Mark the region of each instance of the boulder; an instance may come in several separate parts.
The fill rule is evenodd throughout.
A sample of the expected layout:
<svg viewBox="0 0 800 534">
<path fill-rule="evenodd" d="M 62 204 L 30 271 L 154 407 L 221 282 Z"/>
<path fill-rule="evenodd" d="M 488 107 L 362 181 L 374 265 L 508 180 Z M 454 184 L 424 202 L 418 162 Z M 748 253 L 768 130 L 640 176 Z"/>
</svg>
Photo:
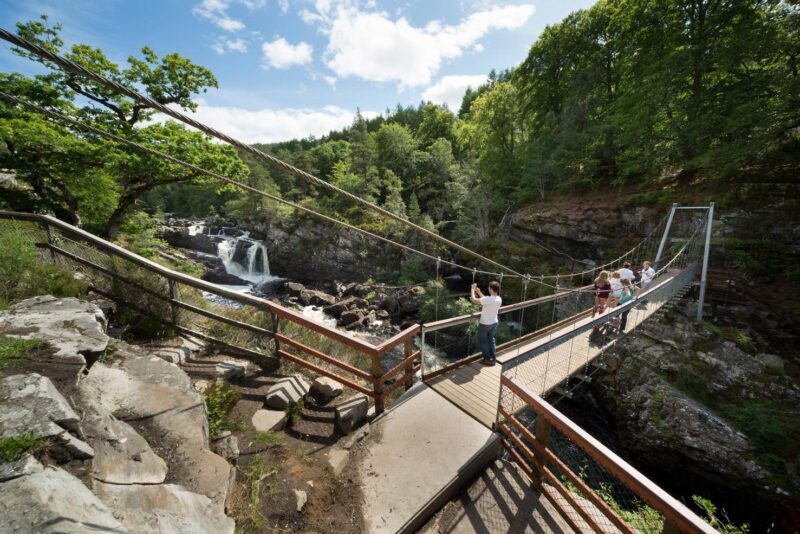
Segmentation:
<svg viewBox="0 0 800 534">
<path fill-rule="evenodd" d="M 92 477 L 102 482 L 117 484 L 158 484 L 164 482 L 167 472 L 166 463 L 154 453 L 147 441 L 128 424 L 111 416 L 93 413 L 86 416 L 83 425 L 86 437 L 96 451 L 92 463 Z"/>
<path fill-rule="evenodd" d="M 95 492 L 102 501 L 115 510 L 117 515 L 130 532 L 137 532 L 233 534 L 235 525 L 234 520 L 228 517 L 205 496 L 188 491 L 183 487 L 173 484 L 149 485 L 125 485 L 105 484 L 97 481 L 93 484 Z"/>
<path fill-rule="evenodd" d="M 225 459 L 209 450 L 208 427 L 205 404 L 202 398 L 192 387 L 188 376 L 183 370 L 156 357 L 139 355 L 123 350 L 120 359 L 110 367 L 98 361 L 78 385 L 83 402 L 108 412 L 121 419 L 146 423 L 159 438 L 161 446 L 171 452 L 167 460 L 171 480 L 180 483 L 189 490 L 206 496 L 222 509 L 225 505 L 235 472 Z"/>
<path fill-rule="evenodd" d="M 347 434 L 354 428 L 366 420 L 367 415 L 369 408 L 369 401 L 367 396 L 363 395 L 357 395 L 338 404 L 335 408 L 335 425 L 338 431 L 343 434 Z"/>
<path fill-rule="evenodd" d="M 284 287 L 287 293 L 292 296 L 299 297 L 302 292 L 305 291 L 305 286 L 302 284 L 294 282 L 287 282 Z"/>
<path fill-rule="evenodd" d="M 251 420 L 254 429 L 258 432 L 267 432 L 283 428 L 286 420 L 286 412 L 282 410 L 273 410 L 261 409 L 256 411 Z"/>
<path fill-rule="evenodd" d="M 77 432 L 78 428 L 79 417 L 66 400 L 59 392 L 48 378 L 35 373 L 8 376 L 0 381 L 0 402 L 26 408 L 35 414 L 37 418 L 46 418 L 64 428 Z"/>
<path fill-rule="evenodd" d="M 375 315 L 378 320 L 385 320 L 383 321 L 390 319 L 390 315 L 389 312 L 384 309 L 379 309 L 375 311 Z"/>
<path fill-rule="evenodd" d="M 177 365 L 185 363 L 187 359 L 191 357 L 191 352 L 188 348 L 180 346 L 182 347 L 160 347 L 150 351 L 151 354 L 169 363 Z"/>
<path fill-rule="evenodd" d="M 364 315 L 359 311 L 346 311 L 341 314 L 338 323 L 340 326 L 349 327 L 352 325 L 360 325 L 364 318 Z"/>
<path fill-rule="evenodd" d="M 238 438 L 228 432 L 228 435 L 219 438 L 214 441 L 213 446 L 216 453 L 230 461 L 234 461 L 238 458 L 240 454 Z"/>
<path fill-rule="evenodd" d="M 784 360 L 780 357 L 776 355 L 764 353 L 759 353 L 761 354 L 756 355 L 756 359 L 768 367 L 771 367 L 775 369 L 784 370 Z"/>
<path fill-rule="evenodd" d="M 75 298 L 58 298 L 51 296 L 40 296 L 21 301 L 8 309 L 0 313 L 0 328 L 7 336 L 28 339 L 40 339 L 49 343 L 53 350 L 45 355 L 38 356 L 40 361 L 85 365 L 87 355 L 93 356 L 101 354 L 105 351 L 109 338 L 105 333 L 106 319 L 99 307 L 91 303 L 81 301 Z"/>
<path fill-rule="evenodd" d="M 300 402 L 309 391 L 309 385 L 304 379 L 298 376 L 289 376 L 281 379 L 272 385 L 268 390 L 266 394 L 266 403 L 268 407 L 279 410 L 284 410 L 289 406 Z"/>
<path fill-rule="evenodd" d="M 21 436 L 31 433 L 40 438 L 50 438 L 49 452 L 56 460 L 64 462 L 74 459 L 88 459 L 94 455 L 94 451 L 88 444 L 73 436 L 64 429 L 53 422 L 45 415 L 36 413 L 23 406 L 19 406 L 12 404 L 5 403 L 0 406 L 0 439 Z"/>
<path fill-rule="evenodd" d="M 236 276 L 223 271 L 215 271 L 206 271 L 201 278 L 206 281 L 216 284 L 229 285 L 248 285 L 250 283 Z"/>
<path fill-rule="evenodd" d="M 0 532 L 73 533 L 98 532 L 127 532 L 126 528 L 112 515 L 112 511 L 78 479 L 64 470 L 52 467 L 48 467 L 39 472 L 16 478 L 0 485 Z M 142 532 L 139 527 L 132 532 Z"/>
<path fill-rule="evenodd" d="M 0 464 L 0 482 L 4 482 L 10 480 L 23 476 L 32 474 L 42 472 L 44 468 L 40 462 L 33 456 L 29 454 L 17 460 L 10 462 Z"/>
<path fill-rule="evenodd" d="M 306 289 L 306 290 L 300 292 L 298 297 L 301 303 L 305 305 L 309 305 L 326 306 L 333 305 L 336 301 L 335 297 L 321 291 L 311 290 Z"/>
<path fill-rule="evenodd" d="M 347 310 L 347 305 L 343 302 L 339 302 L 323 308 L 323 312 L 338 319 L 343 312 Z"/>
<path fill-rule="evenodd" d="M 198 234 L 190 235 L 186 228 L 165 228 L 162 233 L 163 238 L 171 245 L 175 247 L 193 250 L 216 255 L 218 250 L 218 244 L 221 240 L 220 237 L 203 234 Z"/>
<path fill-rule="evenodd" d="M 318 377 L 312 382 L 311 391 L 321 400 L 326 402 L 340 395 L 343 391 L 343 385 L 339 382 L 333 379 L 326 377 Z"/>
<path fill-rule="evenodd" d="M 410 288 L 401 294 L 398 299 L 398 303 L 399 309 L 402 314 L 408 314 L 417 313 L 424 304 L 426 295 L 424 288 L 418 286 Z"/>
</svg>

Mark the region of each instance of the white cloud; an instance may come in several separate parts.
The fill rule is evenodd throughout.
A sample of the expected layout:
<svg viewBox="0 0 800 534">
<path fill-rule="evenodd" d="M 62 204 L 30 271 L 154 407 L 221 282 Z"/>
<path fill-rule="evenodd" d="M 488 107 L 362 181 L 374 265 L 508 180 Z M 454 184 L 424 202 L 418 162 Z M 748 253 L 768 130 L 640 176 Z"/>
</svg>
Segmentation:
<svg viewBox="0 0 800 534">
<path fill-rule="evenodd" d="M 327 106 L 320 109 L 279 109 L 265 108 L 252 111 L 243 108 L 230 106 L 212 106 L 199 99 L 197 112 L 189 115 L 197 120 L 239 140 L 248 143 L 270 143 L 303 138 L 310 136 L 320 137 L 334 130 L 339 130 L 352 124 L 355 113 L 336 106 Z M 362 111 L 362 115 L 368 118 L 375 117 L 378 113 Z M 156 121 L 167 120 L 164 115 L 155 116 Z"/>
<path fill-rule="evenodd" d="M 233 40 L 222 37 L 218 37 L 211 45 L 212 50 L 218 54 L 223 56 L 226 52 L 233 52 L 246 53 L 248 49 L 248 44 L 246 40 L 239 38 Z"/>
<path fill-rule="evenodd" d="M 461 56 L 464 51 L 480 45 L 479 40 L 492 30 L 520 28 L 529 20 L 536 8 L 531 4 L 492 7 L 475 13 L 455 25 L 446 25 L 439 21 L 432 21 L 423 27 L 415 27 L 402 17 L 394 20 L 385 12 L 363 10 L 354 0 L 316 0 L 316 13 L 306 10 L 300 14 L 307 23 L 320 23 L 320 29 L 329 39 L 325 55 L 326 65 L 340 78 L 351 76 L 378 82 L 397 81 L 401 90 L 429 83 L 444 61 Z"/>
<path fill-rule="evenodd" d="M 243 53 L 247 52 L 248 45 L 246 41 L 240 37 L 235 40 L 227 40 L 226 44 L 229 50 Z"/>
<path fill-rule="evenodd" d="M 192 10 L 193 14 L 201 18 L 208 20 L 225 31 L 232 32 L 243 30 L 246 26 L 241 20 L 233 18 L 227 13 L 232 4 L 239 3 L 251 10 L 262 8 L 266 5 L 266 0 L 202 0 L 199 4 L 195 5 Z"/>
<path fill-rule="evenodd" d="M 488 78 L 483 75 L 472 76 L 468 75 L 453 75 L 449 76 L 445 76 L 436 83 L 425 90 L 422 95 L 424 100 L 433 102 L 439 104 L 447 104 L 451 111 L 457 112 L 460 107 L 467 88 L 471 87 L 474 89 L 487 82 Z"/>
<path fill-rule="evenodd" d="M 265 68 L 273 67 L 280 69 L 285 69 L 295 65 L 303 65 L 311 62 L 313 49 L 308 43 L 302 42 L 296 45 L 289 44 L 284 38 L 280 37 L 271 42 L 265 42 L 261 45 L 264 56 L 264 64 Z"/>
<path fill-rule="evenodd" d="M 288 11 L 289 7 L 289 0 L 278 0 L 278 4 L 280 8 L 282 13 L 286 13 Z"/>
</svg>

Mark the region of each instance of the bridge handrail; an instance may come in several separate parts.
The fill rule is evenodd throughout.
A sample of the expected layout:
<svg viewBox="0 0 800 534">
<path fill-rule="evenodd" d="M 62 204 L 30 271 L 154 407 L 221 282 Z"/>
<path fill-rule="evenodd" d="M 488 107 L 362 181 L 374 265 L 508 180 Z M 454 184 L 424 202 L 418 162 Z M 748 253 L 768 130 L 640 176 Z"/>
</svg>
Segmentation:
<svg viewBox="0 0 800 534">
<path fill-rule="evenodd" d="M 54 228 L 79 239 L 106 253 L 126 260 L 160 276 L 172 283 L 180 283 L 268 313 L 275 317 L 282 318 L 350 347 L 372 357 L 372 370 L 368 379 L 374 387 L 371 391 L 355 383 L 280 349 L 276 349 L 276 354 L 324 375 L 329 376 L 375 399 L 378 412 L 382 411 L 385 398 L 398 386 L 409 382 L 418 367 L 419 351 L 413 352 L 413 338 L 419 331 L 419 325 L 413 325 L 379 344 L 373 344 L 308 318 L 295 311 L 265 299 L 233 291 L 218 285 L 171 269 L 49 215 L 15 212 L 0 210 L 0 219 L 29 222 L 41 225 L 46 229 Z M 282 334 L 234 320 L 161 295 L 153 295 L 161 300 L 174 305 L 236 327 L 265 334 L 276 340 L 363 378 L 365 373 L 354 372 L 351 365 L 296 342 L 292 343 Z M 402 345 L 406 354 L 402 362 L 405 373 L 384 391 L 383 384 L 399 372 L 398 366 L 384 373 L 381 366 L 381 357 L 392 349 Z M 41 246 L 109 276 L 123 278 L 85 259 L 61 249 L 51 243 L 46 243 Z M 214 339 L 179 326 L 178 330 L 209 340 Z M 238 346 L 237 349 L 256 355 L 264 355 Z M 139 287 L 145 292 L 153 293 L 145 288 Z"/>
<path fill-rule="evenodd" d="M 683 504 L 674 498 L 644 475 L 540 397 L 529 390 L 517 379 L 502 375 L 501 385 L 507 388 L 526 403 L 537 416 L 535 435 L 529 431 L 522 433 L 534 447 L 528 450 L 539 457 L 540 466 L 545 466 L 554 460 L 554 455 L 549 449 L 545 435 L 551 426 L 559 431 L 600 465 L 620 480 L 639 497 L 663 515 L 666 521 L 664 532 L 668 531 L 667 523 L 683 532 L 712 534 L 717 531 Z M 545 423 L 539 428 L 540 420 Z M 501 404 L 500 411 L 505 412 Z"/>
<path fill-rule="evenodd" d="M 515 303 L 500 307 L 498 311 L 499 315 L 556 300 L 574 293 L 575 289 L 569 290 L 560 292 Z M 421 331 L 426 332 L 431 332 L 469 322 L 480 317 L 480 310 L 472 313 L 426 323 L 420 325 Z M 592 285 L 587 285 L 576 289 L 585 290 L 590 289 Z"/>
</svg>

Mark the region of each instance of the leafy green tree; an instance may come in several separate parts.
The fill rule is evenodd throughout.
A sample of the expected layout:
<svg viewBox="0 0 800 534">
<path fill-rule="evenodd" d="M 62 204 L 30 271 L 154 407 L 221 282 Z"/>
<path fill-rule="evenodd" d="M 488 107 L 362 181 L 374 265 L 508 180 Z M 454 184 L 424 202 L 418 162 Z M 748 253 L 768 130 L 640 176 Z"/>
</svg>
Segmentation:
<svg viewBox="0 0 800 534">
<path fill-rule="evenodd" d="M 375 135 L 375 142 L 377 159 L 382 167 L 390 170 L 398 176 L 406 185 L 412 179 L 416 171 L 415 153 L 417 144 L 411 131 L 405 126 L 390 122 L 382 125 Z"/>
<path fill-rule="evenodd" d="M 438 139 L 445 139 L 451 143 L 455 143 L 455 124 L 456 118 L 454 114 L 444 107 L 435 105 L 428 102 L 422 110 L 422 120 L 416 132 L 416 137 L 421 148 L 426 148 L 433 144 Z"/>
<path fill-rule="evenodd" d="M 128 212 L 145 193 L 165 184 L 208 181 L 197 173 L 123 146 L 107 142 L 94 135 L 62 127 L 4 103 L 0 107 L 0 129 L 3 165 L 15 171 L 19 179 L 30 185 L 34 194 L 46 200 L 57 214 L 78 225 L 87 217 L 91 228 L 99 229 L 108 237 L 114 237 Z M 17 48 L 15 53 L 42 63 L 51 70 L 47 74 L 26 77 L 16 73 L 0 76 L 0 86 L 5 91 L 60 110 L 92 124 L 234 179 L 246 177 L 247 169 L 233 148 L 213 143 L 205 136 L 172 122 L 144 124 L 153 119 L 153 112 L 142 105 L 131 101 L 100 85 L 57 69 L 44 60 Z M 142 48 L 140 57 L 129 56 L 126 69 L 111 61 L 101 50 L 78 43 L 67 50 L 60 36 L 61 25 L 49 26 L 46 16 L 42 20 L 17 24 L 19 35 L 65 56 L 69 59 L 114 81 L 136 87 L 158 102 L 191 110 L 197 109 L 192 96 L 218 84 L 211 72 L 176 54 L 169 54 L 160 59 L 149 47 Z"/>
</svg>

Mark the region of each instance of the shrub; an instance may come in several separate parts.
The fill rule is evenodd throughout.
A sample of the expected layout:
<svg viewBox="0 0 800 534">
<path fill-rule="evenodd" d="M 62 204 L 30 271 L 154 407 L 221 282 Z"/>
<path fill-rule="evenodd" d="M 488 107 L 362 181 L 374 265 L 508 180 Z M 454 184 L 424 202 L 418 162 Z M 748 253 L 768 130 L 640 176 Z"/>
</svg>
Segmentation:
<svg viewBox="0 0 800 534">
<path fill-rule="evenodd" d="M 13 338 L 0 335 L 0 369 L 13 365 L 17 365 L 23 361 L 25 354 L 43 345 L 44 341 L 36 339 L 27 339 Z"/>
<path fill-rule="evenodd" d="M 212 437 L 220 434 L 225 429 L 231 426 L 228 417 L 230 413 L 240 398 L 240 394 L 225 384 L 216 384 L 207 390 L 204 396 L 206 404 L 209 427 L 209 432 Z"/>
<path fill-rule="evenodd" d="M 40 450 L 45 446 L 46 440 L 38 437 L 32 432 L 27 432 L 26 434 L 0 439 L 0 463 L 10 462 L 20 459 L 26 454 L 34 454 Z"/>
<path fill-rule="evenodd" d="M 697 495 L 693 495 L 692 499 L 695 504 L 702 509 L 705 514 L 707 520 L 712 527 L 722 534 L 747 534 L 749 531 L 749 525 L 745 523 L 740 526 L 731 523 L 724 510 L 720 513 L 723 517 L 717 516 L 717 507 L 709 500 Z"/>
</svg>

